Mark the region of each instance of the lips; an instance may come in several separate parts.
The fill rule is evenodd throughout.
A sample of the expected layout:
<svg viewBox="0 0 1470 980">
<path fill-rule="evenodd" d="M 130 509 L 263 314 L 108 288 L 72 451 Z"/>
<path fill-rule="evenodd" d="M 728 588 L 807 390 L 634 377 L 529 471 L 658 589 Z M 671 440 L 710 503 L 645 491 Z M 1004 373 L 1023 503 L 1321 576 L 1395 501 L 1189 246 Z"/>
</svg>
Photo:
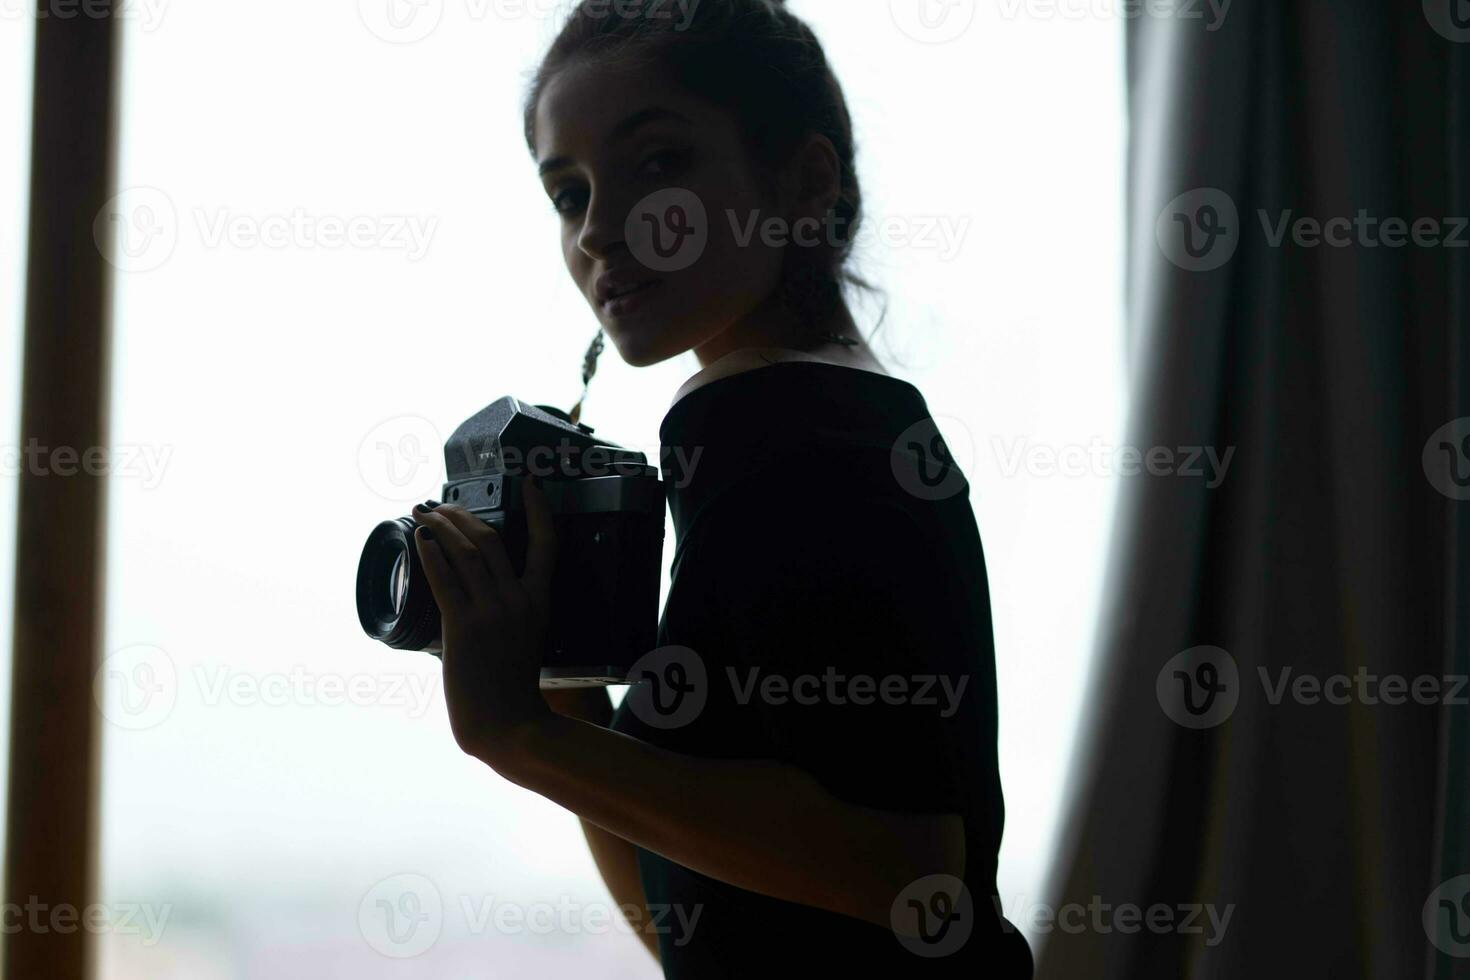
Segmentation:
<svg viewBox="0 0 1470 980">
<path fill-rule="evenodd" d="M 660 281 L 650 277 L 634 274 L 626 270 L 608 272 L 598 277 L 595 287 L 595 297 L 600 304 L 605 304 L 611 301 L 644 289 Z"/>
<path fill-rule="evenodd" d="M 624 287 L 618 287 L 613 289 L 608 292 L 607 299 L 612 300 L 618 299 L 631 294 L 639 292 L 655 284 L 655 281 L 651 280 L 647 282 Z"/>
<path fill-rule="evenodd" d="M 651 280 L 645 283 L 611 298 L 600 304 L 605 317 L 615 318 L 629 316 L 641 310 L 651 301 L 649 297 L 657 297 L 663 280 Z"/>
<path fill-rule="evenodd" d="M 602 274 L 596 281 L 595 294 L 599 308 L 605 316 L 612 317 L 626 316 L 642 308 L 648 296 L 664 283 L 662 279 L 650 278 L 642 274 L 635 274 L 627 269 Z"/>
</svg>

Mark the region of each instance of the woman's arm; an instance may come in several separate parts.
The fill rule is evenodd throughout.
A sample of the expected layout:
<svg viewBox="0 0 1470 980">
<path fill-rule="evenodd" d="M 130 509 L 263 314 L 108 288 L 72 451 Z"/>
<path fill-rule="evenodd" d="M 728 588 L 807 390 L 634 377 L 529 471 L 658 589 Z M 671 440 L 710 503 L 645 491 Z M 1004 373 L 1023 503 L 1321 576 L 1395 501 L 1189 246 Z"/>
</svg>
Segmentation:
<svg viewBox="0 0 1470 980">
<path fill-rule="evenodd" d="M 445 695 L 453 734 L 462 750 L 482 760 L 511 781 L 547 797 L 612 834 L 712 878 L 780 899 L 827 909 L 890 929 L 892 902 L 917 878 L 944 873 L 962 879 L 965 865 L 964 825 L 957 813 L 916 814 L 875 809 L 841 801 L 802 769 L 773 762 L 698 758 L 676 753 L 620 733 L 553 713 L 539 691 L 540 660 L 556 546 L 550 504 L 532 480 L 525 496 L 530 533 L 524 574 L 516 574 L 496 529 L 453 505 L 417 508 L 417 548 L 441 612 Z"/>
<path fill-rule="evenodd" d="M 624 734 L 558 715 L 529 722 L 513 734 L 475 753 L 502 776 L 561 805 L 608 832 L 708 876 L 751 891 L 852 916 L 885 928 L 892 928 L 890 909 L 902 890 L 917 878 L 942 873 L 964 878 L 965 857 L 963 820 L 956 814 L 912 814 L 878 810 L 840 801 L 802 770 L 775 762 L 707 759 L 672 752 Z"/>
<path fill-rule="evenodd" d="M 647 909 L 635 852 L 633 845 L 584 819 L 579 819 L 580 824 L 592 855 L 605 884 L 624 919 L 636 933 L 657 963 L 660 959 L 657 936 L 647 927 L 653 920 Z M 542 691 L 543 697 L 552 710 L 563 716 L 605 728 L 610 724 L 613 711 L 606 687 Z M 627 914 L 629 907 L 635 910 L 636 920 Z"/>
</svg>

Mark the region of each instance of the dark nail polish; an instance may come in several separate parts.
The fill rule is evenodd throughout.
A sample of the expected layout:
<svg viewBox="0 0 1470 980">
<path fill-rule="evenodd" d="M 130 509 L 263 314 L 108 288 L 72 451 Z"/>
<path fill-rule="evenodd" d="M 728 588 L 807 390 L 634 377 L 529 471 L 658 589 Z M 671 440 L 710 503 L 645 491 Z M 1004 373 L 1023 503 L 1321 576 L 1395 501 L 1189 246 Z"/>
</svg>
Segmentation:
<svg viewBox="0 0 1470 980">
<path fill-rule="evenodd" d="M 418 533 L 423 541 L 433 542 L 434 538 L 432 532 L 425 526 L 420 526 L 418 529 Z"/>
<path fill-rule="evenodd" d="M 421 504 L 415 506 L 415 510 L 431 511 L 437 508 L 441 502 L 430 499 Z"/>
</svg>

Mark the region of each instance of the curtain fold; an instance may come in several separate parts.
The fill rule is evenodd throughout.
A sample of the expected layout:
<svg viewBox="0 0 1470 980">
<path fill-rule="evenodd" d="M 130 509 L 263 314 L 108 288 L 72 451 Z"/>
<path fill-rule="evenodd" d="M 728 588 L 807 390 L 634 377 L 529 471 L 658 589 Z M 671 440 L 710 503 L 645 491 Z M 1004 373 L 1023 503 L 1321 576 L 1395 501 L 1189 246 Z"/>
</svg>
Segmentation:
<svg viewBox="0 0 1470 980">
<path fill-rule="evenodd" d="M 1443 802 L 1437 830 L 1437 863 L 1432 879 L 1437 883 L 1470 873 L 1470 709 L 1462 706 L 1443 713 L 1439 754 L 1439 791 Z M 1446 647 L 1447 675 L 1470 676 L 1470 533 L 1470 504 L 1462 503 L 1457 507 L 1450 503 L 1450 546 L 1446 555 L 1444 600 L 1450 616 L 1450 637 Z M 1465 37 L 1452 53 L 1448 73 L 1450 90 L 1456 94 L 1445 112 L 1450 145 L 1451 211 L 1457 215 L 1470 215 L 1470 37 Z M 1470 418 L 1470 248 L 1456 251 L 1450 258 L 1449 304 L 1451 309 L 1448 343 L 1455 417 Z M 1470 976 L 1470 956 L 1456 958 L 1438 950 L 1427 974 L 1434 980 Z M 1470 24 L 1470 11 L 1463 11 Z"/>
<path fill-rule="evenodd" d="M 1220 485 L 1182 471 L 1126 478 L 1109 563 L 1109 584 L 1066 822 L 1046 904 L 1057 916 L 1042 927 L 1038 977 L 1470 977 L 1470 954 L 1424 916 L 1435 889 L 1470 871 L 1470 711 L 1453 678 L 1470 675 L 1470 503 L 1445 492 L 1427 443 L 1470 410 L 1466 296 L 1470 231 L 1454 220 L 1466 215 L 1466 40 L 1447 37 L 1422 5 L 1363 0 L 1235 0 L 1221 22 L 1143 15 L 1128 22 L 1130 106 L 1128 272 L 1131 447 L 1211 451 L 1228 463 Z M 1435 224 L 1438 244 L 1414 244 L 1414 222 Z"/>
</svg>

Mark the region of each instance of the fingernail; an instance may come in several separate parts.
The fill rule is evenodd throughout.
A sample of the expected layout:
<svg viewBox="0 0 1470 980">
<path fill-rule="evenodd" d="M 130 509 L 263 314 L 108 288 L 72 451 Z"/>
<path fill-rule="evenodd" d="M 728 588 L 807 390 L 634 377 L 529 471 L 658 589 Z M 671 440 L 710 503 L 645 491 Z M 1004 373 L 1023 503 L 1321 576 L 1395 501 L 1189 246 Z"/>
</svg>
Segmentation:
<svg viewBox="0 0 1470 980">
<path fill-rule="evenodd" d="M 420 526 L 418 529 L 418 533 L 422 540 L 431 542 L 435 540 L 432 533 L 426 526 Z"/>
<path fill-rule="evenodd" d="M 432 511 L 440 505 L 440 502 L 430 499 L 421 504 L 415 506 L 415 510 Z"/>
</svg>

